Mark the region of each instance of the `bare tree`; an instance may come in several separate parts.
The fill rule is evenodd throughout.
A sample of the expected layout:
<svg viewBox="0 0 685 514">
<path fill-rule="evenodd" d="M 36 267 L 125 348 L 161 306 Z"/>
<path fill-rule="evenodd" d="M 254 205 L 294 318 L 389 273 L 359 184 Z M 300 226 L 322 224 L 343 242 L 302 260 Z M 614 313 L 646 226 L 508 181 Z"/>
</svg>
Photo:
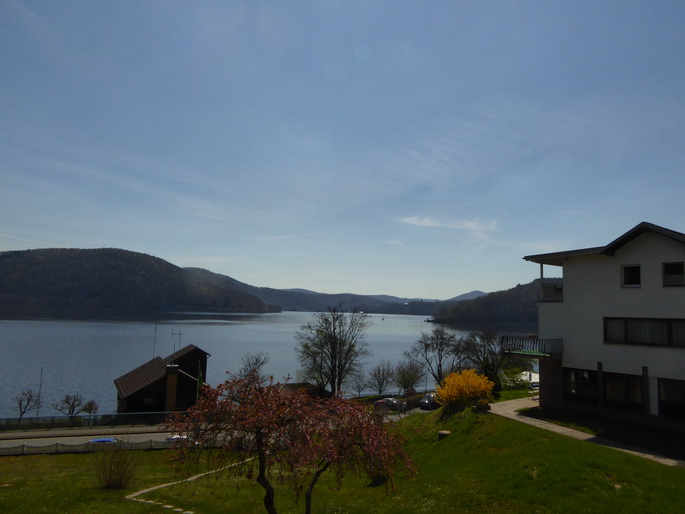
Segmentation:
<svg viewBox="0 0 685 514">
<path fill-rule="evenodd" d="M 17 408 L 20 422 L 24 415 L 33 410 L 37 410 L 40 406 L 42 402 L 38 394 L 31 389 L 27 389 L 11 399 Z"/>
<path fill-rule="evenodd" d="M 422 366 L 414 360 L 407 360 L 396 364 L 392 377 L 393 382 L 401 391 L 402 396 L 407 396 L 413 392 L 417 383 L 425 377 L 425 372 Z"/>
<path fill-rule="evenodd" d="M 347 386 L 353 391 L 360 397 L 367 387 L 367 383 L 365 375 L 362 369 L 354 373 L 346 382 Z"/>
<path fill-rule="evenodd" d="M 82 411 L 87 413 L 88 415 L 88 423 L 90 426 L 91 418 L 91 417 L 97 413 L 99 409 L 99 407 L 95 400 L 90 400 L 83 404 L 83 407 Z"/>
<path fill-rule="evenodd" d="M 455 370 L 459 361 L 459 355 L 457 352 L 457 338 L 455 334 L 446 331 L 445 329 L 439 327 L 433 329 L 431 333 L 422 332 L 420 339 L 413 344 L 409 350 L 402 353 L 406 358 L 420 365 L 427 373 L 431 375 L 437 384 L 441 384 L 445 377 L 450 373 Z"/>
<path fill-rule="evenodd" d="M 328 312 L 314 314 L 314 320 L 302 326 L 295 336 L 299 343 L 296 349 L 301 367 L 300 374 L 304 379 L 313 381 L 323 394 L 327 387 L 335 397 L 339 394 L 342 384 L 347 378 L 360 370 L 364 358 L 370 355 L 365 337 L 365 331 L 370 325 L 370 320 L 366 314 L 358 312 L 347 314 L 335 308 L 329 308 Z"/>
<path fill-rule="evenodd" d="M 370 370 L 367 384 L 369 388 L 376 392 L 379 396 L 383 395 L 385 391 L 393 381 L 393 377 L 394 367 L 389 361 L 385 361 L 378 364 Z"/>
<path fill-rule="evenodd" d="M 499 339 L 495 332 L 488 330 L 477 332 L 471 332 L 468 336 L 459 339 L 457 346 L 457 352 L 461 359 L 462 368 L 473 368 L 477 370 L 495 383 L 497 391 L 501 388 L 499 374 L 504 359 L 504 355 L 501 349 Z"/>
<path fill-rule="evenodd" d="M 248 378 L 252 376 L 259 377 L 262 382 L 265 378 L 262 373 L 263 368 L 270 361 L 270 356 L 264 352 L 259 352 L 257 353 L 248 353 L 242 356 L 242 368 L 238 371 L 238 376 L 244 378 Z"/>
<path fill-rule="evenodd" d="M 82 411 L 88 413 L 89 415 L 93 415 L 97 413 L 99 409 L 99 407 L 95 400 L 89 400 L 89 401 L 83 404 L 83 406 Z"/>
<path fill-rule="evenodd" d="M 75 416 L 84 410 L 84 406 L 83 399 L 79 392 L 72 395 L 65 395 L 61 401 L 52 403 L 52 407 L 63 414 L 69 416 Z"/>
</svg>

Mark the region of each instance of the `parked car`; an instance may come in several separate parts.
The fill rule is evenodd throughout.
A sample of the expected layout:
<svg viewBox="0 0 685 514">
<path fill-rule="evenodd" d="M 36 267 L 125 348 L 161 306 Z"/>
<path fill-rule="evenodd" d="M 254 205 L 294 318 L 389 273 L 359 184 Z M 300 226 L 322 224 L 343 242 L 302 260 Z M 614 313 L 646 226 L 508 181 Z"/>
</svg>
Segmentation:
<svg viewBox="0 0 685 514">
<path fill-rule="evenodd" d="M 171 442 L 178 441 L 182 441 L 189 440 L 189 437 L 185 435 L 176 434 L 172 434 L 166 438 L 166 441 Z"/>
<path fill-rule="evenodd" d="M 432 410 L 437 408 L 440 406 L 438 402 L 436 393 L 427 393 L 419 402 L 419 408 L 423 410 Z"/>
<path fill-rule="evenodd" d="M 176 434 L 172 434 L 166 438 L 166 441 L 171 444 L 180 446 L 189 445 L 198 445 L 198 442 L 193 439 L 193 438 L 186 435 Z"/>
<path fill-rule="evenodd" d="M 121 444 L 120 440 L 114 437 L 98 437 L 100 438 L 91 439 L 88 443 L 101 445 L 114 444 Z"/>
<path fill-rule="evenodd" d="M 374 405 L 374 409 L 385 408 L 392 410 L 399 410 L 400 406 L 400 401 L 394 398 L 382 398 L 384 399 L 377 400 Z"/>
</svg>

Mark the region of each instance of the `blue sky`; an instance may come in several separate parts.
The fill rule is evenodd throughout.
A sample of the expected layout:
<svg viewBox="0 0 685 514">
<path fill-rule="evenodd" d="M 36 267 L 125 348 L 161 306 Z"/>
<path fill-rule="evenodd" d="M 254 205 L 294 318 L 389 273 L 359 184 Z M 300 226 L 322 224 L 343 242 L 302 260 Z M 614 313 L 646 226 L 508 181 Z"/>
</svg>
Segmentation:
<svg viewBox="0 0 685 514">
<path fill-rule="evenodd" d="M 257 286 L 446 299 L 471 290 L 499 291 L 538 277 L 538 266 L 521 260 L 524 255 L 604 245 L 644 220 L 685 233 L 685 4 L 681 2 L 451 1 L 146 2 L 4 1 L 0 5 L 0 251 L 52 247 L 90 248 L 113 247 L 151 254 L 181 266 L 202 267 Z"/>
</svg>

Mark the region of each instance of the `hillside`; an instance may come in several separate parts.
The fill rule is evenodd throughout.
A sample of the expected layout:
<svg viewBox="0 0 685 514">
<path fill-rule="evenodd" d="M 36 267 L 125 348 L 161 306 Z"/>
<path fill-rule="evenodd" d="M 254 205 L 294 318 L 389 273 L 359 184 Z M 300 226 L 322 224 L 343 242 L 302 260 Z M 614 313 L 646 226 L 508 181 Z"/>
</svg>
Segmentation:
<svg viewBox="0 0 685 514">
<path fill-rule="evenodd" d="M 200 268 L 188 268 L 189 271 L 206 280 L 222 285 L 229 285 L 247 292 L 259 298 L 268 305 L 275 305 L 286 311 L 318 312 L 324 311 L 330 307 L 338 307 L 347 311 L 354 309 L 370 313 L 389 314 L 404 314 L 428 316 L 432 316 L 442 308 L 445 302 L 437 300 L 409 299 L 386 295 L 378 295 L 368 296 L 349 293 L 329 294 L 302 289 L 276 289 L 265 287 L 258 287 L 243 283 L 227 276 L 218 274 Z M 456 302 L 481 296 L 487 294 L 479 291 L 473 291 L 453 298 L 449 301 Z"/>
<path fill-rule="evenodd" d="M 509 292 L 486 293 L 473 291 L 445 301 L 402 298 L 386 295 L 365 296 L 349 293 L 327 294 L 301 289 L 284 290 L 251 286 L 230 277 L 199 268 L 181 268 L 159 258 L 144 254 L 118 249 L 42 249 L 0 252 L 0 304 L 6 312 L 11 308 L 22 310 L 39 308 L 100 309 L 126 309 L 132 311 L 248 312 L 285 311 L 319 312 L 335 306 L 347 311 L 354 309 L 370 313 L 432 316 L 450 322 L 524 322 L 535 321 L 537 292 L 533 286 L 518 286 Z"/>
<path fill-rule="evenodd" d="M 262 300 L 228 283 L 221 284 L 207 280 L 191 270 L 185 270 L 161 259 L 147 255 L 118 249 L 43 249 L 39 250 L 0 252 L 0 305 L 20 307 L 67 307 L 105 309 L 170 310 L 227 312 L 262 312 L 268 309 Z"/>
<path fill-rule="evenodd" d="M 450 323 L 537 323 L 537 303 L 540 293 L 539 278 L 530 283 L 522 285 L 520 284 L 513 288 L 507 290 L 495 292 L 473 299 L 454 303 L 449 301 L 435 316 L 435 321 Z"/>
</svg>

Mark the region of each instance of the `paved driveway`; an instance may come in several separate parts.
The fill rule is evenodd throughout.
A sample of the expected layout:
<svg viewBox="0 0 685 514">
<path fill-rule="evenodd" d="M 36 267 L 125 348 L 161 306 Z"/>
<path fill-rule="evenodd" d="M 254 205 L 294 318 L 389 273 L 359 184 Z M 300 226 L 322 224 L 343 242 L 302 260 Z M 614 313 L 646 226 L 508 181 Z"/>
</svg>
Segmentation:
<svg viewBox="0 0 685 514">
<path fill-rule="evenodd" d="M 580 440 L 586 441 L 609 447 L 658 462 L 665 465 L 685 467 L 685 461 L 682 461 L 661 456 L 636 447 L 622 444 L 576 430 L 535 418 L 527 416 L 518 412 L 519 410 L 534 407 L 539 407 L 539 401 L 528 398 L 522 398 L 513 400 L 491 404 L 491 413 L 541 428 L 547 430 Z"/>
</svg>

